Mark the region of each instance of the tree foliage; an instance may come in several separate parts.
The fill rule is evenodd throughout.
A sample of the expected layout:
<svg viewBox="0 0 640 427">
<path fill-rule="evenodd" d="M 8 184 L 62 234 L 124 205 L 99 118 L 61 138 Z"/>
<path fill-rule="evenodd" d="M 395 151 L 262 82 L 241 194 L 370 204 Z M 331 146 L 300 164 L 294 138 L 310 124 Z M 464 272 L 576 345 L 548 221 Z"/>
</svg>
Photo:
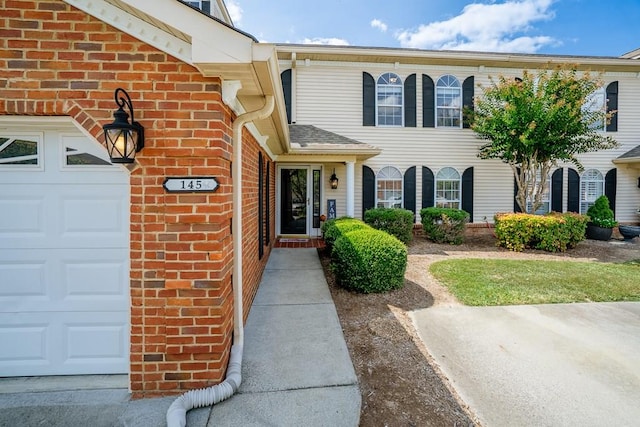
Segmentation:
<svg viewBox="0 0 640 427">
<path fill-rule="evenodd" d="M 511 166 L 516 180 L 518 204 L 523 212 L 536 212 L 541 205 L 551 168 L 562 162 L 574 164 L 580 170 L 584 169 L 577 156 L 584 153 L 617 147 L 617 142 L 602 131 L 601 123 L 606 123 L 615 112 L 607 113 L 605 108 L 594 109 L 588 107 L 593 95 L 603 85 L 600 76 L 594 77 L 588 72 L 579 73 L 573 68 L 562 66 L 551 70 L 542 70 L 536 73 L 525 71 L 521 80 L 500 76 L 497 80 L 491 79 L 491 86 L 483 88 L 483 95 L 475 100 L 472 127 L 478 138 L 490 141 L 480 147 L 478 156 L 483 159 L 499 159 Z"/>
</svg>

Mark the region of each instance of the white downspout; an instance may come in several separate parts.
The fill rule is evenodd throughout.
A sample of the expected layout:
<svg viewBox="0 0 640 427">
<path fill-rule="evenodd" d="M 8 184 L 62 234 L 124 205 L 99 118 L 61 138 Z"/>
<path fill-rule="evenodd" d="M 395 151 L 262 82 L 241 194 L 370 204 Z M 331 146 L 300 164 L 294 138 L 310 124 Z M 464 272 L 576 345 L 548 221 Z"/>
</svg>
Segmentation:
<svg viewBox="0 0 640 427">
<path fill-rule="evenodd" d="M 233 203 L 234 211 L 232 220 L 233 242 L 233 289 L 234 309 L 233 313 L 234 327 L 233 343 L 225 380 L 220 384 L 207 388 L 189 391 L 178 397 L 167 410 L 166 419 L 168 427 L 186 427 L 186 413 L 189 409 L 213 405 L 230 397 L 236 392 L 241 383 L 241 367 L 243 355 L 244 336 L 243 315 L 243 284 L 242 273 L 243 265 L 242 252 L 243 228 L 242 201 L 242 130 L 245 124 L 252 121 L 266 118 L 272 113 L 275 103 L 274 96 L 268 94 L 265 98 L 265 105 L 258 110 L 242 114 L 236 118 L 233 124 L 233 143 L 232 169 Z"/>
</svg>

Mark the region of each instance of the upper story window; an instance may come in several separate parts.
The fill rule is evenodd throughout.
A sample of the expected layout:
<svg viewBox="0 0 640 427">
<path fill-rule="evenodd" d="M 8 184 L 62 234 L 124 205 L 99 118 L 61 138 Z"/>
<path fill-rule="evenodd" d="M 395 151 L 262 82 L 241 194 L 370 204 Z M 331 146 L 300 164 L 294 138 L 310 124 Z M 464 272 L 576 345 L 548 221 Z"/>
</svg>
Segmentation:
<svg viewBox="0 0 640 427">
<path fill-rule="evenodd" d="M 460 209 L 461 203 L 461 177 L 457 170 L 451 167 L 445 167 L 438 172 L 435 177 L 436 183 L 436 196 L 435 207 L 448 208 Z"/>
<path fill-rule="evenodd" d="M 209 0 L 202 0 L 200 1 L 186 1 L 186 3 L 199 9 L 203 11 L 204 13 L 211 14 L 211 1 Z"/>
<path fill-rule="evenodd" d="M 596 199 L 604 194 L 604 187 L 605 181 L 602 173 L 595 169 L 588 169 L 582 175 L 580 181 L 580 214 L 585 214 L 590 206 L 594 204 Z"/>
<path fill-rule="evenodd" d="M 444 75 L 436 82 L 436 119 L 437 127 L 453 127 L 460 128 L 462 123 L 462 89 L 460 83 L 457 78 L 451 75 Z"/>
<path fill-rule="evenodd" d="M 403 182 L 401 173 L 396 167 L 388 166 L 381 169 L 376 176 L 376 207 L 398 208 L 402 208 L 402 182 Z"/>
<path fill-rule="evenodd" d="M 583 106 L 583 111 L 588 114 L 591 113 L 600 113 L 604 114 L 606 107 L 606 93 L 604 88 L 600 88 L 591 94 L 587 97 Z M 591 128 L 604 131 L 606 128 L 606 124 L 603 116 L 600 120 L 596 121 L 590 125 Z"/>
<path fill-rule="evenodd" d="M 377 108 L 377 124 L 380 126 L 403 126 L 403 83 L 399 76 L 393 73 L 385 73 L 378 78 L 376 86 L 377 100 L 376 106 Z"/>
</svg>

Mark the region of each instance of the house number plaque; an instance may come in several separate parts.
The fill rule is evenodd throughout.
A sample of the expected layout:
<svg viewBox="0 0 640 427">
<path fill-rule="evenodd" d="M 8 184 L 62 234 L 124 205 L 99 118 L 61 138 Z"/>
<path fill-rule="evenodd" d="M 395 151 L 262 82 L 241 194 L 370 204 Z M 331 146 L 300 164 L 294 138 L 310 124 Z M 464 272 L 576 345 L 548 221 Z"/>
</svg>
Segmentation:
<svg viewBox="0 0 640 427">
<path fill-rule="evenodd" d="M 213 192 L 218 188 L 219 184 L 214 177 L 173 177 L 171 178 L 166 178 L 163 184 L 163 186 L 167 192 Z"/>
</svg>

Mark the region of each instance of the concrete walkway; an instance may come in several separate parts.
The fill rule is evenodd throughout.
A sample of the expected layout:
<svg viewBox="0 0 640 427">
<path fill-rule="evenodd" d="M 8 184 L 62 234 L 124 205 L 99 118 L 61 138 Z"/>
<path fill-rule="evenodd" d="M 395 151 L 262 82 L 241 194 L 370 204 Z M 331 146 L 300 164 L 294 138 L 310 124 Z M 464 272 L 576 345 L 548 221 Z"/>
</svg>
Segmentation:
<svg viewBox="0 0 640 427">
<path fill-rule="evenodd" d="M 245 342 L 242 374 L 243 382 L 237 394 L 215 406 L 188 411 L 187 427 L 224 426 L 358 426 L 361 399 L 354 370 L 347 349 L 334 305 L 315 249 L 277 249 L 272 251 L 245 328 Z M 106 426 L 157 427 L 166 425 L 164 414 L 176 397 L 130 401 L 126 386 L 126 376 L 91 376 L 93 377 L 0 379 L 0 427 L 61 426 Z"/>
<path fill-rule="evenodd" d="M 433 307 L 412 313 L 413 320 L 426 347 L 463 400 L 485 426 L 638 426 L 640 422 L 640 303 L 592 303 L 495 307 Z"/>
</svg>

